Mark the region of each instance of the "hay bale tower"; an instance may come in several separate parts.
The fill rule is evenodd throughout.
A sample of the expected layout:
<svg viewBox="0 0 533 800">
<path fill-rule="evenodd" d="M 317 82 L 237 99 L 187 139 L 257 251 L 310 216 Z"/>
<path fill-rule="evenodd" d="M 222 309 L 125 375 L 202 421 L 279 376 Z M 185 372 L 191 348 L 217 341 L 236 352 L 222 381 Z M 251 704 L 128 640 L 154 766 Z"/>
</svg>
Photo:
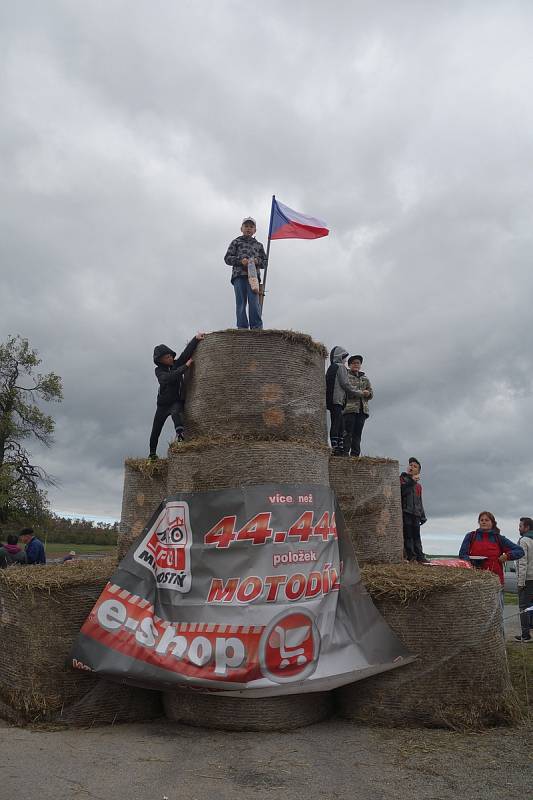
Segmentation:
<svg viewBox="0 0 533 800">
<path fill-rule="evenodd" d="M 121 529 L 121 554 L 125 551 L 164 496 L 178 492 L 204 491 L 266 483 L 307 483 L 330 484 L 330 476 L 339 496 L 359 556 L 364 561 L 396 561 L 402 558 L 401 508 L 399 499 L 398 462 L 383 459 L 330 459 L 327 443 L 324 381 L 325 348 L 304 335 L 288 331 L 253 331 L 231 330 L 209 334 L 198 346 L 188 384 L 185 410 L 187 442 L 170 446 L 167 461 L 156 475 L 143 475 L 143 461 L 127 461 Z M 165 693 L 164 704 L 168 718 L 189 724 L 239 730 L 287 729 L 317 721 L 331 712 L 330 693 L 288 695 L 278 698 L 245 698 L 176 690 Z M 152 507 L 146 508 L 146 497 L 151 499 Z"/>
<path fill-rule="evenodd" d="M 169 447 L 167 494 L 182 491 L 203 491 L 266 483 L 316 483 L 329 486 L 329 478 L 325 423 L 324 374 L 325 349 L 305 335 L 286 331 L 249 331 L 231 330 L 208 335 L 198 347 L 186 402 L 187 444 Z M 332 713 L 332 699 L 329 693 L 298 694 L 266 698 L 233 697 L 175 690 L 164 693 L 164 706 L 168 718 L 187 724 L 233 730 L 283 730 L 317 722 Z"/>
<path fill-rule="evenodd" d="M 398 461 L 392 459 L 363 457 L 357 458 L 347 458 L 331 457 L 329 466 L 330 484 L 336 493 L 339 504 L 343 513 L 347 531 L 353 544 L 359 563 L 397 563 L 403 560 L 403 533 Z"/>
<path fill-rule="evenodd" d="M 498 579 L 488 572 L 445 567 L 428 567 L 406 564 L 365 566 L 362 570 L 363 582 L 383 617 L 403 643 L 418 659 L 407 666 L 341 687 L 334 692 L 338 714 L 352 721 L 368 721 L 389 725 L 410 725 L 452 728 L 477 728 L 495 724 L 513 722 L 517 717 L 517 704 L 511 685 L 502 628 L 503 624 L 499 597 L 500 585 Z"/>
</svg>

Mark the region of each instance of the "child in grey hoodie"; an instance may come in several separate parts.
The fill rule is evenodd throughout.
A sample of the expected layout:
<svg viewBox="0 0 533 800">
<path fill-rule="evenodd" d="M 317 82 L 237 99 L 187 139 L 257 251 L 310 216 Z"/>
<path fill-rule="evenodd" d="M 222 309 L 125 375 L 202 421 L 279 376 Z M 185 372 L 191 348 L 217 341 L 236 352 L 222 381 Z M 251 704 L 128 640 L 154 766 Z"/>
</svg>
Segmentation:
<svg viewBox="0 0 533 800">
<path fill-rule="evenodd" d="M 326 406 L 330 413 L 331 420 L 330 433 L 330 440 L 334 455 L 344 456 L 344 436 L 343 409 L 347 397 L 355 397 L 359 394 L 349 383 L 347 370 L 344 363 L 348 355 L 348 351 L 339 345 L 330 350 L 330 365 L 326 373 Z"/>
</svg>

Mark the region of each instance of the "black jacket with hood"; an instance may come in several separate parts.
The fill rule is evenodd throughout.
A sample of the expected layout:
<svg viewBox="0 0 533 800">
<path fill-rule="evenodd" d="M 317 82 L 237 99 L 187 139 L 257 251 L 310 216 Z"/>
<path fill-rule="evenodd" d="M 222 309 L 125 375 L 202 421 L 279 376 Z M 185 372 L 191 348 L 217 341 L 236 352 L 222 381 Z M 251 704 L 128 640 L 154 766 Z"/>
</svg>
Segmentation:
<svg viewBox="0 0 533 800">
<path fill-rule="evenodd" d="M 326 408 L 331 411 L 334 405 L 344 406 L 347 396 L 352 397 L 357 397 L 360 393 L 351 386 L 348 377 L 348 372 L 342 361 L 349 355 L 345 348 L 337 346 L 331 350 L 330 357 L 330 365 L 326 373 Z"/>
<path fill-rule="evenodd" d="M 156 365 L 155 375 L 159 383 L 159 388 L 157 398 L 157 407 L 169 407 L 177 402 L 183 407 L 185 397 L 184 374 L 187 370 L 186 362 L 190 359 L 198 344 L 198 341 L 195 336 L 187 345 L 180 355 L 171 366 L 164 366 L 159 363 L 159 359 L 165 355 L 170 354 L 175 357 L 177 353 L 164 344 L 159 345 L 154 348 L 153 360 Z"/>
</svg>

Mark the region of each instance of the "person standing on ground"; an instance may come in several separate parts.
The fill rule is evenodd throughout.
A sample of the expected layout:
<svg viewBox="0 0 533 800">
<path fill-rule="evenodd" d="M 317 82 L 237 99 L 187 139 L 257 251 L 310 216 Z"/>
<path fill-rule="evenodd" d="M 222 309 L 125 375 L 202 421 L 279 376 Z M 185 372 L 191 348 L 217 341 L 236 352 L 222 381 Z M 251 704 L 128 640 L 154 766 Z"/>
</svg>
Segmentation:
<svg viewBox="0 0 533 800">
<path fill-rule="evenodd" d="M 531 630 L 533 626 L 531 623 L 532 617 L 531 612 L 525 612 L 526 608 L 533 606 L 533 520 L 529 517 L 521 517 L 519 524 L 519 531 L 521 535 L 518 543 L 524 552 L 524 556 L 517 561 L 517 581 L 521 628 L 521 636 L 515 636 L 516 641 L 532 642 Z"/>
<path fill-rule="evenodd" d="M 251 217 L 244 217 L 241 227 L 241 235 L 232 241 L 229 246 L 224 259 L 225 263 L 232 267 L 231 282 L 234 288 L 236 304 L 236 322 L 237 328 L 246 329 L 262 329 L 263 325 L 259 300 L 261 289 L 260 269 L 265 269 L 267 262 L 267 258 L 262 244 L 255 239 L 256 227 L 255 220 Z M 253 266 L 257 272 L 258 291 L 254 291 L 248 277 L 252 277 Z M 246 310 L 248 304 L 249 320 Z"/>
<path fill-rule="evenodd" d="M 46 559 L 45 550 L 43 542 L 34 535 L 33 528 L 25 528 L 20 532 L 19 537 L 25 544 L 26 564 L 46 564 Z"/>
<path fill-rule="evenodd" d="M 344 456 L 344 435 L 343 412 L 347 397 L 352 398 L 357 397 L 357 390 L 352 387 L 348 380 L 348 372 L 344 363 L 349 354 L 342 346 L 336 346 L 330 352 L 330 365 L 325 375 L 326 387 L 326 407 L 330 414 L 331 421 L 330 432 L 331 445 L 335 456 Z"/>
<path fill-rule="evenodd" d="M 348 360 L 348 380 L 351 387 L 357 391 L 357 396 L 347 398 L 343 413 L 344 431 L 344 454 L 358 457 L 360 454 L 361 437 L 365 422 L 369 415 L 368 403 L 373 397 L 373 392 L 371 384 L 365 373 L 361 371 L 363 356 L 359 355 L 353 355 Z"/>
<path fill-rule="evenodd" d="M 183 411 L 184 407 L 184 374 L 192 365 L 193 361 L 192 356 L 199 342 L 206 337 L 204 333 L 197 333 L 195 337 L 190 341 L 176 360 L 176 352 L 163 344 L 154 347 L 153 360 L 156 365 L 155 374 L 159 384 L 156 409 L 149 444 L 149 460 L 157 460 L 157 447 L 160 434 L 167 418 L 171 415 L 175 428 L 177 442 L 184 441 Z"/>
<path fill-rule="evenodd" d="M 481 511 L 478 517 L 478 528 L 466 534 L 462 543 L 459 553 L 459 558 L 469 561 L 479 569 L 490 571 L 497 575 L 503 588 L 504 580 L 503 566 L 505 562 L 519 559 L 524 556 L 524 551 L 521 546 L 514 543 L 502 535 L 493 514 L 487 511 Z"/>
<path fill-rule="evenodd" d="M 423 551 L 421 541 L 420 528 L 426 521 L 422 498 L 422 485 L 420 481 L 421 463 L 415 458 L 411 456 L 407 472 L 402 472 L 400 476 L 401 499 L 402 509 L 404 545 L 405 556 L 408 561 L 420 563 L 429 563 Z"/>
</svg>

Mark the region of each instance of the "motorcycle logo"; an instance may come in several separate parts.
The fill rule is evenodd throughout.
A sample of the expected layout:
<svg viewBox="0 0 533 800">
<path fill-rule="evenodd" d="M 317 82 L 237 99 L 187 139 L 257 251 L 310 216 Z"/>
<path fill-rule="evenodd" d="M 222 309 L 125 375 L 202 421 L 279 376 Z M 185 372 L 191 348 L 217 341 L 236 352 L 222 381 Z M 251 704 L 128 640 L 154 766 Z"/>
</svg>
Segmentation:
<svg viewBox="0 0 533 800">
<path fill-rule="evenodd" d="M 168 502 L 134 553 L 134 560 L 152 571 L 159 587 L 186 593 L 190 591 L 191 585 L 190 551 L 192 540 L 192 533 L 190 524 L 188 503 L 181 501 Z"/>
</svg>

